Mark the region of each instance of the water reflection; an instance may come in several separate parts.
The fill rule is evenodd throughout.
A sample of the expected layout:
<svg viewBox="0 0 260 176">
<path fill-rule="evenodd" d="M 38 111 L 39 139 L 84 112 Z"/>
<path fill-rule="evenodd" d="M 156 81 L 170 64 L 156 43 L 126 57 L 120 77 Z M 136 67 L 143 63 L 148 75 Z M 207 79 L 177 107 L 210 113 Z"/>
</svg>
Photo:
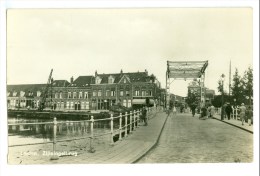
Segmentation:
<svg viewBox="0 0 260 176">
<path fill-rule="evenodd" d="M 20 125 L 8 126 L 9 145 L 15 145 L 35 143 L 53 141 L 53 124 L 39 124 L 35 125 L 31 124 L 22 124 Z M 90 135 L 90 122 L 86 121 L 82 121 L 78 122 L 70 120 L 68 121 L 58 120 L 57 129 L 57 140 L 67 139 L 86 136 L 86 135 Z M 52 120 L 37 119 L 15 118 L 8 118 L 8 124 L 29 123 L 52 122 Z M 94 122 L 94 133 L 97 134 L 108 132 L 110 128 L 109 122 Z"/>
</svg>

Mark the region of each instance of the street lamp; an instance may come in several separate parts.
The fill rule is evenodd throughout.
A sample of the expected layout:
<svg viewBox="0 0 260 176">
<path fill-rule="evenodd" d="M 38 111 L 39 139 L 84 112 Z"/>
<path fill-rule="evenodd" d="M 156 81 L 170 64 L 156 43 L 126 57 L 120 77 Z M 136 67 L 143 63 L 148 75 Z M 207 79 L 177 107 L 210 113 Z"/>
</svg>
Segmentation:
<svg viewBox="0 0 260 176">
<path fill-rule="evenodd" d="M 221 108 L 222 106 L 221 113 L 221 120 L 224 120 L 224 110 L 225 112 L 224 105 L 224 84 L 225 76 L 226 75 L 222 74 L 220 80 L 221 78 L 221 85 L 222 95 L 222 99 Z"/>
</svg>

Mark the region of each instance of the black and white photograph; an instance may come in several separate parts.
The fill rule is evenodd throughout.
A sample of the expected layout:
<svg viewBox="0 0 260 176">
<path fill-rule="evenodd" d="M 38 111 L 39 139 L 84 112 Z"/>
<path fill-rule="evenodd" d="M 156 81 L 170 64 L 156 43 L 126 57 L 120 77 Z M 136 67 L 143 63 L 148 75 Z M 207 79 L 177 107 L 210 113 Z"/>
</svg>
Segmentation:
<svg viewBox="0 0 260 176">
<path fill-rule="evenodd" d="M 254 9 L 248 6 L 238 7 L 163 7 L 86 8 L 6 8 L 6 56 L 5 60 L 6 72 L 1 98 L 5 103 L 1 110 L 5 110 L 1 117 L 6 123 L 6 142 L 0 144 L 6 146 L 6 153 L 1 155 L 9 166 L 62 165 L 68 164 L 88 166 L 90 164 L 136 165 L 149 166 L 185 164 L 190 165 L 221 165 L 230 164 L 235 168 L 245 164 L 255 169 L 255 163 L 260 161 L 256 152 L 259 141 L 254 139 L 259 131 L 258 97 L 255 92 L 259 90 L 255 69 L 260 70 L 255 64 L 254 43 Z"/>
</svg>

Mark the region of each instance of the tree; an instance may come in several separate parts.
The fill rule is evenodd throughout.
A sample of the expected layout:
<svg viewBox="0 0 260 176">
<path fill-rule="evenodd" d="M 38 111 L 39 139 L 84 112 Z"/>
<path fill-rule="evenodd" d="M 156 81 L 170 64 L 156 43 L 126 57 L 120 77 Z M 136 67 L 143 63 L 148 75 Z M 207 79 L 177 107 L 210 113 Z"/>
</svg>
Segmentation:
<svg viewBox="0 0 260 176">
<path fill-rule="evenodd" d="M 222 95 L 217 95 L 215 96 L 214 97 L 214 98 L 211 103 L 213 103 L 211 104 L 215 107 L 221 107 L 222 103 Z M 226 94 L 223 95 L 224 96 L 224 100 L 228 100 L 228 97 L 230 97 Z"/>
<path fill-rule="evenodd" d="M 186 99 L 186 102 L 190 108 L 192 104 L 194 104 L 198 105 L 199 103 L 198 95 L 196 95 L 196 94 L 191 92 L 191 90 L 188 90 L 188 95 Z"/>
<path fill-rule="evenodd" d="M 245 70 L 243 77 L 241 81 L 243 89 L 243 93 L 244 97 L 243 98 L 244 102 L 246 102 L 246 104 L 250 104 L 251 99 L 253 96 L 253 71 L 251 67 L 250 66 L 246 72 Z"/>
<path fill-rule="evenodd" d="M 241 104 L 243 100 L 243 95 L 242 97 L 243 91 L 242 81 L 241 78 L 238 73 L 238 69 L 236 67 L 235 74 L 233 76 L 233 82 L 231 87 L 233 100 L 233 102 L 235 98 L 235 102 L 233 103 L 240 104 Z"/>
</svg>

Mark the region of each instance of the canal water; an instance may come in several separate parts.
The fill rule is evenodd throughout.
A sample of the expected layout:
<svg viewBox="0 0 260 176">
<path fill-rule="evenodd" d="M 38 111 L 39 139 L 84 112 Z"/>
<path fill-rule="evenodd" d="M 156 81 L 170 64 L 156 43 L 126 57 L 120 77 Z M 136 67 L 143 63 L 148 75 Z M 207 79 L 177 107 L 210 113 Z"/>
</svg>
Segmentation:
<svg viewBox="0 0 260 176">
<path fill-rule="evenodd" d="M 54 121 L 51 119 L 34 119 L 23 117 L 24 118 L 18 117 L 8 117 L 8 124 L 14 124 L 12 125 L 8 125 L 8 138 L 9 146 L 16 145 L 20 145 L 38 143 L 49 142 L 53 140 L 53 124 L 20 124 L 23 123 L 35 123 L 50 122 Z M 58 122 L 57 127 L 57 140 L 61 140 L 78 138 L 83 137 L 90 136 L 90 122 L 82 120 L 80 121 L 76 121 L 72 119 L 70 120 L 61 120 L 57 119 Z M 102 134 L 110 131 L 110 126 L 109 121 L 103 121 L 99 122 L 94 122 L 94 135 Z"/>
</svg>

